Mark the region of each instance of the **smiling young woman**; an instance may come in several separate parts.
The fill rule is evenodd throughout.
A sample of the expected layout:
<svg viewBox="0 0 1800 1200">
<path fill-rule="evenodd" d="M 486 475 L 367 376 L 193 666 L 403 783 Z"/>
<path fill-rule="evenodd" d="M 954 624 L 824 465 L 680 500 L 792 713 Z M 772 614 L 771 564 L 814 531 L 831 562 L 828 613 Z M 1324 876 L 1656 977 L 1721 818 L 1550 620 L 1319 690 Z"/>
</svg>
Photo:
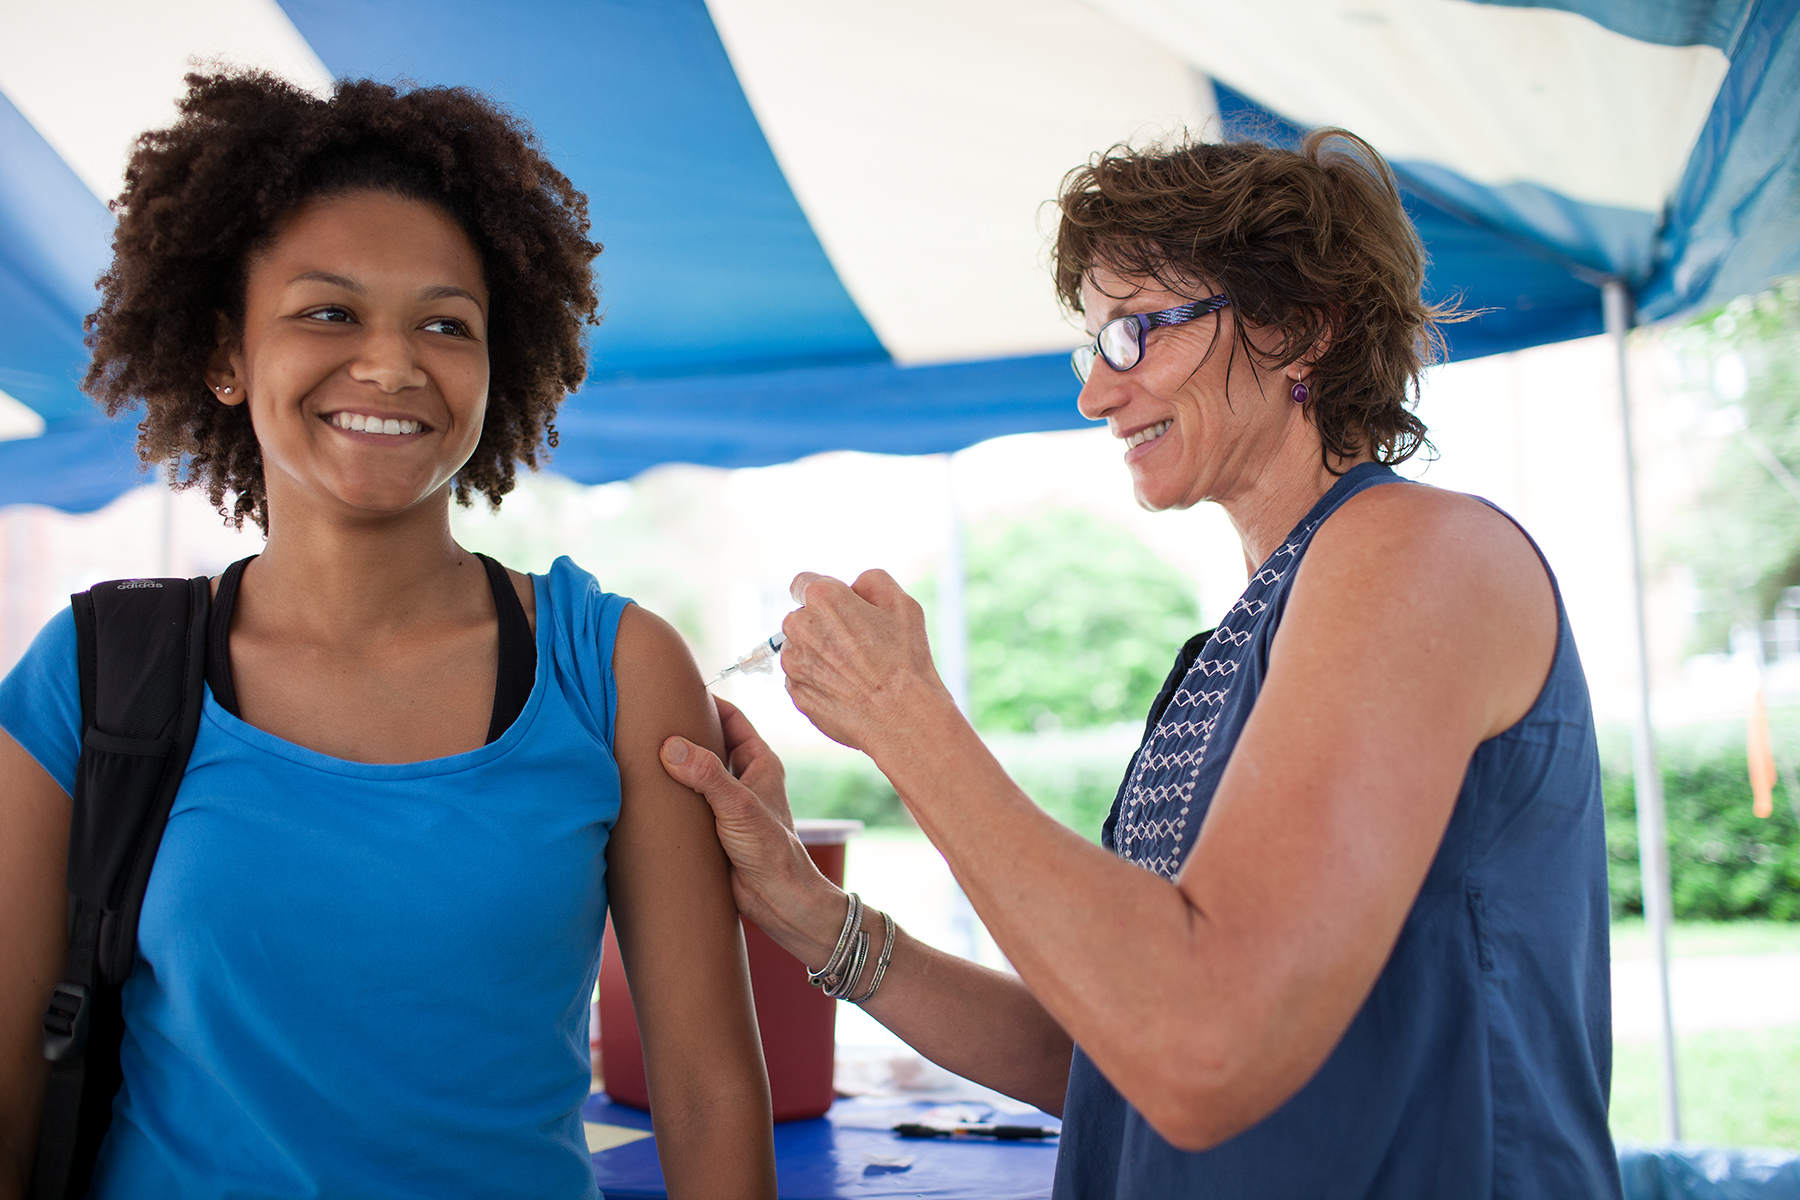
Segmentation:
<svg viewBox="0 0 1800 1200">
<path fill-rule="evenodd" d="M 343 82 L 328 101 L 249 73 L 192 78 L 179 123 L 144 136 L 130 167 L 103 301 L 88 323 L 95 357 L 86 385 L 113 413 L 141 401 L 140 453 L 267 533 L 265 549 L 215 580 L 204 718 L 149 881 L 125 1004 L 124 1074 L 91 1195 L 594 1196 L 579 1108 L 589 1092 L 585 1023 L 609 906 L 630 972 L 655 1103 L 657 1144 L 672 1196 L 774 1195 L 769 1099 L 726 862 L 707 806 L 661 771 L 656 749 L 672 733 L 720 749 L 720 725 L 678 634 L 565 559 L 541 577 L 511 572 L 456 545 L 448 522 L 450 500 L 502 502 L 519 462 L 535 466 L 557 406 L 585 372 L 584 327 L 596 313 L 585 203 L 519 124 L 477 94 Z M 69 798 L 82 735 L 73 621 L 65 610 L 0 686 L 0 1136 L 0 1198 L 24 1192 L 45 1081 L 37 1023 L 62 968 Z"/>
</svg>

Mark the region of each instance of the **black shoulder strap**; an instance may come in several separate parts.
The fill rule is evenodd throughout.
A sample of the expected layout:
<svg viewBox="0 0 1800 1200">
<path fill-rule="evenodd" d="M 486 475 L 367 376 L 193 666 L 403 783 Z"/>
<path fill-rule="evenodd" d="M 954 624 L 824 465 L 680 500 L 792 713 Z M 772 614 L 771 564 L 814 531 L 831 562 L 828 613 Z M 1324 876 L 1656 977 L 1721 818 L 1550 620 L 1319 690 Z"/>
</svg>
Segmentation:
<svg viewBox="0 0 1800 1200">
<path fill-rule="evenodd" d="M 487 555 L 476 553 L 486 571 L 496 606 L 498 622 L 498 655 L 495 696 L 486 742 L 490 743 L 500 738 L 524 710 L 535 683 L 537 659 L 536 644 L 522 604 L 505 567 Z"/>
<path fill-rule="evenodd" d="M 64 975 L 44 1016 L 43 1051 L 52 1064 L 31 1187 L 31 1200 L 76 1200 L 85 1195 L 120 1080 L 118 1056 L 123 1030 L 119 991 L 134 962 L 139 911 L 162 833 L 199 727 L 211 584 L 199 579 L 139 579 L 105 582 L 73 597 L 82 708 L 82 746 L 75 783 L 68 858 L 69 946 Z"/>
</svg>

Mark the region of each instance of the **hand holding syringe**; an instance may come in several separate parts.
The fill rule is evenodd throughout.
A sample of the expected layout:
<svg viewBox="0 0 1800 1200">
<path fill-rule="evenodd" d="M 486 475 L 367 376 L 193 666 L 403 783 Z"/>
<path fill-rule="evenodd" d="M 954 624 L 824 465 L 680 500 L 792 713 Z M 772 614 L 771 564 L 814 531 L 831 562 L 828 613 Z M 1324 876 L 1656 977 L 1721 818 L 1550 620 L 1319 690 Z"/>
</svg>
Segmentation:
<svg viewBox="0 0 1800 1200">
<path fill-rule="evenodd" d="M 708 688 L 735 674 L 762 673 L 771 673 L 786 639 L 786 635 L 778 631 L 769 638 L 757 644 L 752 650 L 724 669 L 706 685 Z"/>
</svg>

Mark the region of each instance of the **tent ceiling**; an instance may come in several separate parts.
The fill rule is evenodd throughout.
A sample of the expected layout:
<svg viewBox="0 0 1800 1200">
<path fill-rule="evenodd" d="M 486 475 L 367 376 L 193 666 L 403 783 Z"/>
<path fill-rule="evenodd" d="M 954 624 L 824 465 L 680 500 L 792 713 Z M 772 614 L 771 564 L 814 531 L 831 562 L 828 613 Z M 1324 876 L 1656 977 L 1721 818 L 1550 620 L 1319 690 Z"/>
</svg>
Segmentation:
<svg viewBox="0 0 1800 1200">
<path fill-rule="evenodd" d="M 1800 0 L 1567 0 L 1547 6 L 1450 0 L 1090 0 L 923 0 L 903 6 L 800 0 L 587 0 L 194 0 L 162 7 L 112 0 L 0 1 L 0 393 L 0 428 L 42 435 L 0 444 L 0 499 L 92 508 L 137 481 L 128 429 L 103 424 L 73 386 L 83 367 L 80 324 L 106 253 L 109 195 L 134 132 L 166 122 L 190 55 L 269 66 L 312 88 L 343 74 L 462 84 L 489 91 L 532 121 L 550 153 L 591 197 L 607 322 L 594 336 L 591 382 L 566 408 L 555 468 L 585 482 L 620 478 L 667 459 L 747 466 L 825 449 L 946 450 L 995 433 L 1081 425 L 1063 355 L 1075 337 L 1043 273 L 1048 200 L 1065 170 L 1107 145 L 1247 118 L 1347 125 L 1392 157 L 1433 260 L 1430 289 L 1496 311 L 1451 333 L 1453 353 L 1470 357 L 1599 331 L 1601 278 L 1625 278 L 1651 318 L 1691 311 L 1800 268 Z"/>
<path fill-rule="evenodd" d="M 713 0 L 709 6 L 741 81 L 787 179 L 846 285 L 895 359 L 909 363 L 1064 352 L 1078 339 L 1078 326 L 1059 310 L 1046 268 L 1046 237 L 1053 225 L 1045 207 L 1066 171 L 1113 142 L 1206 128 L 1214 116 L 1210 87 L 1181 57 L 1078 0 L 919 0 L 906 4 L 848 4 L 835 0 Z"/>
<path fill-rule="evenodd" d="M 1268 0 L 1253 6 L 1205 0 L 1095 0 L 1113 18 L 1166 46 L 1205 73 L 1303 126 L 1341 125 L 1368 139 L 1395 161 L 1428 162 L 1487 188 L 1531 183 L 1585 205 L 1657 213 L 1678 181 L 1729 64 L 1715 45 L 1662 45 L 1625 36 L 1576 13 L 1434 0 Z M 1480 54 L 1448 54 L 1445 47 L 1481 46 Z M 1265 36 L 1272 27 L 1286 31 L 1280 39 Z"/>
</svg>

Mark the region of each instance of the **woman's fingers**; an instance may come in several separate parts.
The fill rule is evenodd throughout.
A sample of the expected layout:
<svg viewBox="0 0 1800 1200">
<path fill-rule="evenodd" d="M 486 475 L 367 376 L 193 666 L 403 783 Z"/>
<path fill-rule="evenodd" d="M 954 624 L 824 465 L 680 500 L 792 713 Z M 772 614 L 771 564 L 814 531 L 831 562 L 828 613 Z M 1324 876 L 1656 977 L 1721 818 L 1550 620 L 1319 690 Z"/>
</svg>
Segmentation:
<svg viewBox="0 0 1800 1200">
<path fill-rule="evenodd" d="M 722 840 L 728 827 L 735 833 L 746 833 L 771 819 L 766 807 L 756 793 L 733 775 L 712 751 L 678 736 L 667 738 L 659 753 L 665 770 L 672 778 L 702 795 L 714 810 Z"/>
<path fill-rule="evenodd" d="M 760 736 L 744 714 L 727 700 L 714 697 L 725 735 L 727 761 L 731 774 L 753 791 L 775 818 L 788 827 L 792 828 L 792 818 L 785 792 L 785 770 L 779 758 Z"/>
<path fill-rule="evenodd" d="M 873 569 L 862 573 L 851 587 L 834 577 L 815 572 L 800 572 L 790 584 L 790 596 L 797 604 L 808 605 L 809 588 L 816 584 L 823 585 L 818 593 L 814 594 L 813 602 L 842 601 L 852 595 L 881 607 L 890 607 L 893 600 L 906 594 L 885 570 Z"/>
<path fill-rule="evenodd" d="M 842 743 L 868 751 L 874 732 L 897 732 L 895 723 L 914 714 L 894 710 L 911 706 L 897 697 L 933 696 L 942 691 L 926 639 L 922 610 L 886 572 L 877 570 L 863 573 L 852 586 L 810 571 L 796 577 L 790 592 L 805 599 L 805 606 L 789 614 L 782 626 L 788 640 L 782 654 L 789 695 L 822 732 Z"/>
<path fill-rule="evenodd" d="M 730 702 L 720 697 L 713 697 L 720 719 L 725 740 L 726 756 L 734 775 L 743 776 L 743 764 L 772 753 L 743 712 Z"/>
<path fill-rule="evenodd" d="M 884 569 L 872 569 L 859 575 L 851 589 L 859 597 L 871 604 L 884 609 L 896 609 L 910 598 Z"/>
<path fill-rule="evenodd" d="M 795 577 L 790 586 L 790 595 L 795 603 L 803 605 L 807 603 L 807 590 L 812 583 L 823 581 L 843 587 L 841 581 L 829 576 L 814 572 L 802 572 Z"/>
<path fill-rule="evenodd" d="M 772 798 L 763 797 L 732 774 L 711 751 L 677 736 L 668 738 L 660 750 L 664 768 L 673 779 L 698 792 L 713 810 L 718 837 L 732 864 L 732 884 L 739 911 L 798 956 L 812 954 L 821 929 L 830 924 L 831 894 L 836 890 L 820 874 L 792 829 L 784 795 L 777 790 Z M 759 760 L 779 783 L 780 761 L 765 747 Z M 836 920 L 842 922 L 842 897 L 836 903 Z"/>
</svg>

